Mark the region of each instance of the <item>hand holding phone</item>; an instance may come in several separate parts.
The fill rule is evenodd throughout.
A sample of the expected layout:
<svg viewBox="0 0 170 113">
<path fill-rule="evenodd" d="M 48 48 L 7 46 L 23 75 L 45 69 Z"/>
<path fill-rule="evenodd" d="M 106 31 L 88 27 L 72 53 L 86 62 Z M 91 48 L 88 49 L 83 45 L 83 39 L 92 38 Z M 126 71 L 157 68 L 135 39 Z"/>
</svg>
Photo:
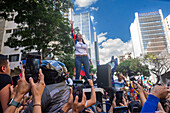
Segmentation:
<svg viewBox="0 0 170 113">
<path fill-rule="evenodd" d="M 83 93 L 83 81 L 79 80 L 74 80 L 73 83 L 73 101 L 74 101 L 76 96 L 78 96 L 79 97 L 78 102 L 81 102 Z"/>
<path fill-rule="evenodd" d="M 41 55 L 29 54 L 28 54 L 26 58 L 26 62 L 25 75 L 27 82 L 29 81 L 29 77 L 32 77 L 35 83 L 36 81 L 37 83 L 39 71 L 41 63 Z"/>
<path fill-rule="evenodd" d="M 116 94 L 116 105 L 119 106 L 120 106 L 120 103 L 122 103 L 123 95 L 123 91 L 117 91 Z"/>
</svg>

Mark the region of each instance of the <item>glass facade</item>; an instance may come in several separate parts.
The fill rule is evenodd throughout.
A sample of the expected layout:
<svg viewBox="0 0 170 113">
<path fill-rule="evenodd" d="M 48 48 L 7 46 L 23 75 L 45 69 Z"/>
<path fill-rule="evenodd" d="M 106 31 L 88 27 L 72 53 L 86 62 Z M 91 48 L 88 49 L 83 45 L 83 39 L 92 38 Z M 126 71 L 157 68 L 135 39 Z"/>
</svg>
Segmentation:
<svg viewBox="0 0 170 113">
<path fill-rule="evenodd" d="M 144 48 L 144 53 L 151 53 L 158 54 L 164 50 L 167 49 L 166 35 L 165 33 L 163 21 L 161 13 L 158 11 L 155 12 L 145 13 L 138 14 L 138 18 L 141 34 L 142 38 L 143 50 Z"/>
</svg>

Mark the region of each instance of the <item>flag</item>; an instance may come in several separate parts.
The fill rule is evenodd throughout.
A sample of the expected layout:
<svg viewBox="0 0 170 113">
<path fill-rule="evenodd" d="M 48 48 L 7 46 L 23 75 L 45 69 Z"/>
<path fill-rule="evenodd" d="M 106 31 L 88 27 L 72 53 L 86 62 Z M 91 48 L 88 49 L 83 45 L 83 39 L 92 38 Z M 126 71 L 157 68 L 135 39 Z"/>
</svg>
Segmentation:
<svg viewBox="0 0 170 113">
<path fill-rule="evenodd" d="M 80 75 L 83 76 L 85 76 L 85 71 L 83 66 L 82 66 L 80 71 Z M 76 68 L 73 69 L 76 71 Z"/>
<path fill-rule="evenodd" d="M 129 86 L 130 92 L 131 92 L 133 97 L 134 97 L 136 93 L 137 95 L 136 99 L 140 98 L 139 97 L 139 92 L 136 90 L 135 90 L 133 85 L 131 81 L 129 79 Z"/>
<path fill-rule="evenodd" d="M 147 78 L 147 83 L 152 89 L 153 85 Z"/>
</svg>

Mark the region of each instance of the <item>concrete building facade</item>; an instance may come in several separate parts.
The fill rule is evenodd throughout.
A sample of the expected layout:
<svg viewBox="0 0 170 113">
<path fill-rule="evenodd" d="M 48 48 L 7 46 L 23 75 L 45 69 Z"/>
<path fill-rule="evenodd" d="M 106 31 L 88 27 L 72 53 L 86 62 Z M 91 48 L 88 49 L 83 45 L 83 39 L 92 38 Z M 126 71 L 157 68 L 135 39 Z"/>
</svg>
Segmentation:
<svg viewBox="0 0 170 113">
<path fill-rule="evenodd" d="M 166 30 L 168 34 L 168 50 L 170 54 L 170 13 L 164 20 L 166 27 L 165 25 L 166 29 Z"/>
<path fill-rule="evenodd" d="M 9 58 L 10 64 L 10 68 L 13 69 L 18 66 L 20 65 L 21 57 L 22 57 L 21 48 L 11 48 L 7 46 L 4 45 L 4 44 L 12 34 L 13 33 L 17 31 L 18 30 L 17 25 L 14 21 L 14 14 L 16 13 L 11 13 L 10 18 L 9 16 L 9 21 L 3 20 L 5 19 L 0 19 L 0 44 L 1 45 L 0 48 L 1 46 L 0 50 L 0 54 L 8 55 L 6 56 Z"/>
<path fill-rule="evenodd" d="M 162 11 L 163 10 L 159 10 L 159 11 L 144 13 L 135 13 L 135 19 L 133 23 L 131 24 L 130 28 L 131 36 L 133 47 L 134 53 L 134 57 L 144 56 L 145 54 L 152 53 L 156 55 L 160 54 L 163 51 L 168 51 L 168 45 L 169 47 L 168 40 L 168 36 L 164 22 Z"/>
</svg>

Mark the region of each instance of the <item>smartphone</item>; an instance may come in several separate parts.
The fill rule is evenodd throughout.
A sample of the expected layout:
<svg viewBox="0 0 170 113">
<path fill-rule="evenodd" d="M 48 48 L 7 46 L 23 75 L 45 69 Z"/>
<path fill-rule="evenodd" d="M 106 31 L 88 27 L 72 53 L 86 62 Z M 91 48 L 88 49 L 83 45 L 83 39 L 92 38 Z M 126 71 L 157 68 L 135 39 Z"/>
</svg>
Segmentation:
<svg viewBox="0 0 170 113">
<path fill-rule="evenodd" d="M 73 101 L 74 101 L 76 96 L 78 96 L 79 100 L 78 98 L 78 102 L 81 102 L 82 101 L 83 89 L 83 81 L 79 80 L 73 80 Z"/>
<path fill-rule="evenodd" d="M 35 83 L 36 81 L 37 83 L 39 71 L 41 63 L 41 55 L 33 54 L 28 54 L 26 58 L 26 62 L 25 73 L 26 80 L 29 81 L 29 77 L 32 77 Z"/>
<path fill-rule="evenodd" d="M 17 84 L 17 82 L 20 78 L 20 76 L 15 76 L 13 77 L 12 78 L 12 82 L 14 86 L 14 88 Z"/>
<path fill-rule="evenodd" d="M 114 107 L 113 109 L 113 113 L 128 113 L 128 107 L 124 106 L 120 106 L 118 107 Z"/>
<path fill-rule="evenodd" d="M 116 105 L 119 106 L 121 105 L 118 103 L 122 103 L 122 101 L 123 97 L 122 99 L 123 95 L 123 91 L 117 91 L 116 94 Z"/>
</svg>

